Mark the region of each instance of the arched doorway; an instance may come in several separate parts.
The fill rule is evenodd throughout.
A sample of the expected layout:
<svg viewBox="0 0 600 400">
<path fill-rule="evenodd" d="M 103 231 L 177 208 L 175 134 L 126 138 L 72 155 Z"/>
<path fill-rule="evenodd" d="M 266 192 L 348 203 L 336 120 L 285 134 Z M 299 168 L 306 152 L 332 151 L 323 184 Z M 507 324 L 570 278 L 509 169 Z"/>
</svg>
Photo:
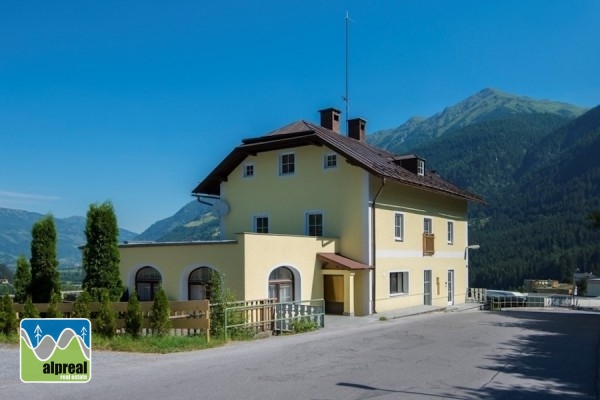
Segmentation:
<svg viewBox="0 0 600 400">
<path fill-rule="evenodd" d="M 273 298 L 277 299 L 277 302 L 292 302 L 294 299 L 294 276 L 292 271 L 286 267 L 279 267 L 271 272 L 269 277 L 268 290 L 269 298 Z"/>
<path fill-rule="evenodd" d="M 159 271 L 152 267 L 148 266 L 142 268 L 136 273 L 135 284 L 137 294 L 140 301 L 152 301 L 161 284 L 161 275 Z"/>
<path fill-rule="evenodd" d="M 210 300 L 210 282 L 211 268 L 207 267 L 200 267 L 195 269 L 189 274 L 188 281 L 188 300 Z"/>
</svg>

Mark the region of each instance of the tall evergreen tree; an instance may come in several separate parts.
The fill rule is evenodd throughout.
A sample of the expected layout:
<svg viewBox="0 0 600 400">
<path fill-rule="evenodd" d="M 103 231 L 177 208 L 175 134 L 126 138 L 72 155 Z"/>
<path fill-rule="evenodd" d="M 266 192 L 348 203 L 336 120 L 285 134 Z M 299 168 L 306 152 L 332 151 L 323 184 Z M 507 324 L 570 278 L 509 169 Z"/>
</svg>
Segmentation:
<svg viewBox="0 0 600 400">
<path fill-rule="evenodd" d="M 118 249 L 118 227 L 116 215 L 111 202 L 105 202 L 101 204 L 91 204 L 87 213 L 87 217 L 85 233 L 87 242 L 83 250 L 83 267 L 86 273 L 83 283 L 83 289 L 89 292 L 94 301 L 100 301 L 102 288 L 109 290 L 111 301 L 118 301 L 124 292 L 119 270 L 120 255 Z"/>
<path fill-rule="evenodd" d="M 0 301 L 0 333 L 7 335 L 15 334 L 17 332 L 18 322 L 17 324 L 16 314 L 13 307 L 13 300 L 6 293 Z"/>
<path fill-rule="evenodd" d="M 137 297 L 136 291 L 134 291 L 130 297 L 128 301 L 127 310 L 127 314 L 125 320 L 125 328 L 126 332 L 135 338 L 139 336 L 142 326 L 143 322 L 143 317 L 140 303 Z"/>
<path fill-rule="evenodd" d="M 40 316 L 39 312 L 36 307 L 33 303 L 31 297 L 32 296 L 27 296 L 26 300 L 25 300 L 20 318 L 22 319 L 25 318 L 39 318 Z"/>
<path fill-rule="evenodd" d="M 32 278 L 31 273 L 31 268 L 29 263 L 25 256 L 21 255 L 17 260 L 17 266 L 15 274 L 14 289 L 15 287 L 14 302 L 17 303 L 24 303 L 28 295 L 31 295 L 31 282 Z"/>
<path fill-rule="evenodd" d="M 57 256 L 57 233 L 54 219 L 52 215 L 47 215 L 33 225 L 32 231 L 31 252 L 31 289 L 32 301 L 35 303 L 49 303 L 53 292 L 60 294 L 60 285 L 59 274 L 57 270 L 58 263 Z"/>
<path fill-rule="evenodd" d="M 51 301 L 47 310 L 45 317 L 48 318 L 60 318 L 64 315 L 58 310 L 58 303 L 59 305 L 61 299 L 59 294 L 53 293 L 51 297 Z"/>
<path fill-rule="evenodd" d="M 89 319 L 91 314 L 90 309 L 91 296 L 84 290 L 77 297 L 73 306 L 72 315 L 73 318 L 85 318 Z"/>
<path fill-rule="evenodd" d="M 115 335 L 116 325 L 116 313 L 113 309 L 110 300 L 110 295 L 108 289 L 102 289 L 98 291 L 101 297 L 101 301 L 102 303 L 96 319 L 96 331 L 101 334 L 107 337 L 111 338 Z"/>
<path fill-rule="evenodd" d="M 153 305 L 151 310 L 150 323 L 153 335 L 162 336 L 168 334 L 171 328 L 171 322 L 169 318 L 170 314 L 170 306 L 166 294 L 162 288 L 159 288 L 155 295 Z"/>
</svg>

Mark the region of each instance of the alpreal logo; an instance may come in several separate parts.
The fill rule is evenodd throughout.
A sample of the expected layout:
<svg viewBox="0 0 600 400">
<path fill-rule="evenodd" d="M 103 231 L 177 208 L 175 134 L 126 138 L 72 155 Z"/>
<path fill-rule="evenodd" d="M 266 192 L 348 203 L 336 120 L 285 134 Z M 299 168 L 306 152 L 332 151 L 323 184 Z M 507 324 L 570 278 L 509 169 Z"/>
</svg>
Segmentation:
<svg viewBox="0 0 600 400">
<path fill-rule="evenodd" d="M 28 383 L 82 383 L 89 382 L 91 378 L 91 324 L 88 319 L 76 318 L 32 318 L 22 320 L 20 324 L 20 376 L 22 381 Z"/>
</svg>

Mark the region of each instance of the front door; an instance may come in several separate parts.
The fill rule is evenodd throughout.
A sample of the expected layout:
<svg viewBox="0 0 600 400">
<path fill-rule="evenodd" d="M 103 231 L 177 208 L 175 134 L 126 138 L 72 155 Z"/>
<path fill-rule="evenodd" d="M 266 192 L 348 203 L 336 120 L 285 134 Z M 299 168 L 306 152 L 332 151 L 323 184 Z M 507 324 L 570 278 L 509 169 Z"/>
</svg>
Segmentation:
<svg viewBox="0 0 600 400">
<path fill-rule="evenodd" d="M 448 289 L 448 305 L 454 305 L 454 270 L 448 270 L 448 283 L 447 281 Z"/>
<path fill-rule="evenodd" d="M 430 270 L 425 270 L 424 273 L 424 305 L 432 305 L 432 271 Z"/>
<path fill-rule="evenodd" d="M 324 275 L 324 291 L 325 309 L 325 313 L 332 314 L 343 315 L 344 311 L 344 275 Z"/>
</svg>

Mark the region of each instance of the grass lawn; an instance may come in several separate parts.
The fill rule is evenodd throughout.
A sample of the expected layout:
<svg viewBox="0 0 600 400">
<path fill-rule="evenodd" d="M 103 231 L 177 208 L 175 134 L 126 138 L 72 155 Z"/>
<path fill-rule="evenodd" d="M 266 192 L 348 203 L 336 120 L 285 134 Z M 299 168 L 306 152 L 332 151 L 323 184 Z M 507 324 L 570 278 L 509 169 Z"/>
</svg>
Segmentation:
<svg viewBox="0 0 600 400">
<path fill-rule="evenodd" d="M 208 343 L 204 335 L 186 336 L 141 336 L 135 339 L 128 335 L 117 335 L 112 338 L 108 338 L 97 334 L 93 334 L 92 339 L 92 351 L 97 350 L 148 353 L 158 353 L 162 354 L 180 352 L 199 350 L 222 346 L 226 344 L 225 340 L 217 337 L 212 337 Z M 4 335 L 0 334 L 0 344 L 19 346 L 19 336 L 15 334 L 11 335 Z M 242 337 L 238 340 L 253 340 L 248 337 Z"/>
</svg>

